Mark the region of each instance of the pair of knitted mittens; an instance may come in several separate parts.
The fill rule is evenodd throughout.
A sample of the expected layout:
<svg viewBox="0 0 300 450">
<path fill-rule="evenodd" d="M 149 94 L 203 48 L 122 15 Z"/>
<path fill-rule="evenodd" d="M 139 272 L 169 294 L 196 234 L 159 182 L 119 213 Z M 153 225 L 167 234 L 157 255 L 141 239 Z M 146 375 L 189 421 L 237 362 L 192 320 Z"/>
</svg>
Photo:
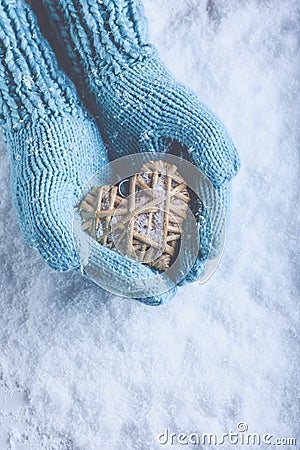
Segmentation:
<svg viewBox="0 0 300 450">
<path fill-rule="evenodd" d="M 230 181 L 240 168 L 238 154 L 222 123 L 208 110 L 190 90 L 176 82 L 159 59 L 155 50 L 150 43 L 142 6 L 139 0 L 43 0 L 43 10 L 40 2 L 33 6 L 38 14 L 46 14 L 64 51 L 66 73 L 59 68 L 55 53 L 40 31 L 37 20 L 30 6 L 23 0 L 0 0 L 0 121 L 11 156 L 12 193 L 22 233 L 29 244 L 36 247 L 51 267 L 61 271 L 80 269 L 80 264 L 74 243 L 72 229 L 73 212 L 83 187 L 91 176 L 111 160 L 134 152 L 163 150 L 166 142 L 178 142 L 186 157 L 204 173 L 215 186 L 227 215 L 230 201 Z M 98 246 L 111 274 L 122 272 L 133 278 L 150 278 L 154 274 L 149 267 L 123 257 L 110 249 Z M 199 277 L 205 258 L 203 250 L 185 281 L 193 281 Z M 171 291 L 163 296 L 150 296 L 142 301 L 150 304 L 159 304 L 175 292 Z"/>
</svg>

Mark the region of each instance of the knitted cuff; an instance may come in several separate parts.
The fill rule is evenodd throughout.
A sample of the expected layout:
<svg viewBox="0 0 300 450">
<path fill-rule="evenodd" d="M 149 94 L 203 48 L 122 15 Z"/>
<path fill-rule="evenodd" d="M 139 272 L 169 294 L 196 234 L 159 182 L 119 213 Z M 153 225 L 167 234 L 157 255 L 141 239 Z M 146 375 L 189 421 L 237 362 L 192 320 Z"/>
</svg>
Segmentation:
<svg viewBox="0 0 300 450">
<path fill-rule="evenodd" d="M 35 17 L 30 8 L 26 3 L 20 0 L 11 1 L 7 0 L 1 0 L 0 5 L 0 125 L 7 129 L 20 130 L 22 126 L 22 122 L 48 116 L 57 116 L 65 112 L 77 112 L 73 105 L 78 104 L 76 97 L 76 91 L 71 81 L 58 69 L 56 61 L 48 44 L 40 34 Z"/>
<path fill-rule="evenodd" d="M 64 43 L 69 50 L 69 55 L 76 53 L 73 63 L 79 74 L 83 66 L 87 74 L 97 77 L 102 80 L 112 72 L 116 74 L 126 67 L 131 65 L 156 51 L 149 41 L 147 20 L 144 16 L 143 6 L 140 0 L 43 0 L 44 5 L 49 12 L 54 25 L 64 37 Z M 95 79 L 91 79 L 89 83 L 95 83 Z"/>
</svg>

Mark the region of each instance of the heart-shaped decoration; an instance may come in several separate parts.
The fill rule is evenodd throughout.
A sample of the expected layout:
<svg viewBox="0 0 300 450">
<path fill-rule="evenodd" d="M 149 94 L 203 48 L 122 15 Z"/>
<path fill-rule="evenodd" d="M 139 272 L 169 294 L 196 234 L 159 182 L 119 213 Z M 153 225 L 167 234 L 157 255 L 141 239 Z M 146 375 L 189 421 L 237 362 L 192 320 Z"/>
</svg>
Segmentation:
<svg viewBox="0 0 300 450">
<path fill-rule="evenodd" d="M 93 187 L 80 203 L 78 207 L 82 220 L 82 229 L 101 244 L 113 249 L 117 249 L 120 253 L 160 271 L 164 271 L 169 268 L 177 252 L 182 233 L 182 225 L 187 216 L 186 213 L 190 199 L 186 183 L 178 171 L 177 166 L 161 161 L 151 161 L 143 165 L 140 172 L 126 180 L 129 186 L 128 192 L 125 198 L 121 191 L 124 181 L 117 186 L 107 186 Z"/>
</svg>

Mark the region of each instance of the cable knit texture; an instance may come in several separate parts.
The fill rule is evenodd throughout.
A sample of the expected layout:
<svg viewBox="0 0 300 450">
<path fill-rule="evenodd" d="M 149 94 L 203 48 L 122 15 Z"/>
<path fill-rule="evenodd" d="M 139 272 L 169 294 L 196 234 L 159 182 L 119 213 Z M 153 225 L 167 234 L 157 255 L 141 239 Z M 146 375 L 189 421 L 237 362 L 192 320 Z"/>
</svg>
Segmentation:
<svg viewBox="0 0 300 450">
<path fill-rule="evenodd" d="M 0 0 L 0 119 L 4 132 L 5 140 L 10 150 L 12 168 L 11 177 L 12 193 L 21 229 L 27 242 L 38 250 L 52 268 L 62 271 L 80 268 L 80 263 L 75 248 L 72 230 L 73 212 L 83 187 L 90 177 L 104 165 L 108 163 L 107 155 L 98 128 L 83 108 L 77 96 L 75 86 L 58 68 L 54 54 L 40 32 L 31 9 L 25 2 L 4 0 Z M 98 255 L 98 259 L 103 277 L 121 272 L 131 278 L 148 278 L 154 276 L 150 268 L 126 259 L 95 242 L 94 255 Z M 142 299 L 146 304 L 161 304 L 163 296 Z M 107 263 L 101 266 L 103 260 Z"/>
</svg>

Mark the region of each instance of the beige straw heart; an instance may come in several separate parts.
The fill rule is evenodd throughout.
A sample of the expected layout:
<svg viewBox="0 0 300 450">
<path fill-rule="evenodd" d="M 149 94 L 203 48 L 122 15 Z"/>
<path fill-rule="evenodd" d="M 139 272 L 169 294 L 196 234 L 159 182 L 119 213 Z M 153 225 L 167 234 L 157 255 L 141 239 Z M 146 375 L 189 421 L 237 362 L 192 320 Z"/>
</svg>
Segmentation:
<svg viewBox="0 0 300 450">
<path fill-rule="evenodd" d="M 78 208 L 82 219 L 82 228 L 92 237 L 105 246 L 114 249 L 127 256 L 148 265 L 156 270 L 164 271 L 169 268 L 177 252 L 182 233 L 182 226 L 185 219 L 190 198 L 186 183 L 178 171 L 176 166 L 162 161 L 151 161 L 143 165 L 140 172 L 129 178 L 129 195 L 124 199 L 120 194 L 117 186 L 107 186 L 93 187 L 80 203 Z"/>
</svg>

